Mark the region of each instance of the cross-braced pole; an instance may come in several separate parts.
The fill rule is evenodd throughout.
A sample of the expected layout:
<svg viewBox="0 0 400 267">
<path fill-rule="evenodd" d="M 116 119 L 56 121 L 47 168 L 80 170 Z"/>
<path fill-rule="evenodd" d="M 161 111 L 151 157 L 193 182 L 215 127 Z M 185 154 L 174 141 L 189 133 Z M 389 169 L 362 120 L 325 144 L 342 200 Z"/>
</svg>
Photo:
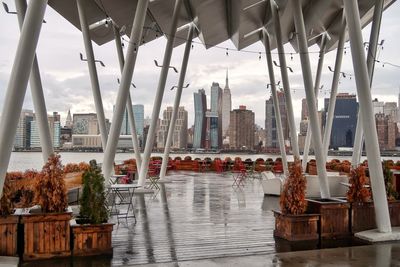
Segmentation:
<svg viewBox="0 0 400 267">
<path fill-rule="evenodd" d="M 174 102 L 173 111 L 171 118 L 170 123 L 168 130 L 167 140 L 166 140 L 162 163 L 160 173 L 160 181 L 164 180 L 168 164 L 169 155 L 172 143 L 173 136 L 177 117 L 183 88 L 184 81 L 186 76 L 187 67 L 190 53 L 194 29 L 195 29 L 194 25 L 189 25 L 189 31 L 187 37 L 181 69 L 180 75 L 177 87 L 177 90 Z"/>
<path fill-rule="evenodd" d="M 30 2 L 21 31 L 21 34 L 19 39 L 13 66 L 11 71 L 10 78 L 7 88 L 0 123 L 0 195 L 1 197 L 6 174 L 11 154 L 19 118 L 22 108 L 27 86 L 34 59 L 44 15 L 47 5 L 48 0 L 36 0 Z"/>
<path fill-rule="evenodd" d="M 330 198 L 330 193 L 326 170 L 326 164 L 322 149 L 322 144 L 320 126 L 318 122 L 318 117 L 315 94 L 314 93 L 312 76 L 308 51 L 308 44 L 306 35 L 301 1 L 293 0 L 294 8 L 294 19 L 300 53 L 300 57 L 303 75 L 303 79 L 306 93 L 306 97 L 309 114 L 309 120 L 311 124 L 311 129 L 314 135 L 314 148 L 316 157 L 318 174 L 322 198 Z"/>
<path fill-rule="evenodd" d="M 154 103 L 153 106 L 153 110 L 150 125 L 145 148 L 143 156 L 141 169 L 140 171 L 138 185 L 140 186 L 144 186 L 146 179 L 150 157 L 153 148 L 156 131 L 157 122 L 159 115 L 162 101 L 170 64 L 177 27 L 178 19 L 180 12 L 180 8 L 183 0 L 176 0 L 172 18 L 171 22 L 171 26 L 164 54 L 164 57 L 160 76 Z"/>
</svg>

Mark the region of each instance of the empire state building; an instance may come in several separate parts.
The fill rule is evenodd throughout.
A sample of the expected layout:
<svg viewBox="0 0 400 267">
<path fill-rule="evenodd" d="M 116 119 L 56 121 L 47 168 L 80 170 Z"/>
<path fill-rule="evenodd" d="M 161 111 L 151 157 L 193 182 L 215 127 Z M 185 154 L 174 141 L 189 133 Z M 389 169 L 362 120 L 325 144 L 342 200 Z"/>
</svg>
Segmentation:
<svg viewBox="0 0 400 267">
<path fill-rule="evenodd" d="M 222 104 L 222 134 L 225 138 L 228 134 L 230 119 L 231 106 L 232 106 L 231 98 L 231 94 L 229 86 L 228 77 L 228 69 L 226 72 L 226 82 L 225 87 L 223 91 Z"/>
</svg>

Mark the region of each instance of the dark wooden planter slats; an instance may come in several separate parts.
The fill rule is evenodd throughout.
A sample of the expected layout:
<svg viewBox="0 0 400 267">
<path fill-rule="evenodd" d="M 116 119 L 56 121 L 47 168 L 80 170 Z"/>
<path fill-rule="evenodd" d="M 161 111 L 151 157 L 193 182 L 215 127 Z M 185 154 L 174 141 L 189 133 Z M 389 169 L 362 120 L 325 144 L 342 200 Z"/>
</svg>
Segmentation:
<svg viewBox="0 0 400 267">
<path fill-rule="evenodd" d="M 99 255 L 110 255 L 113 253 L 112 246 L 112 238 L 113 224 L 100 224 L 96 225 L 88 224 L 81 225 L 77 224 L 72 224 L 73 248 L 73 255 L 76 256 Z"/>
<path fill-rule="evenodd" d="M 24 244 L 23 259 L 25 260 L 46 259 L 58 257 L 65 257 L 71 255 L 70 244 L 70 230 L 69 221 L 71 218 L 71 213 L 51 213 L 37 214 L 21 215 L 21 223 L 23 224 L 24 234 Z"/>
<path fill-rule="evenodd" d="M 307 199 L 308 203 L 307 212 L 309 213 L 320 214 L 320 220 L 318 224 L 318 231 L 322 239 L 323 238 L 339 238 L 346 237 L 351 235 L 349 223 L 350 204 L 346 202 L 333 201 L 319 201 L 316 199 Z"/>
<path fill-rule="evenodd" d="M 294 241 L 315 240 L 319 238 L 317 225 L 319 218 L 319 214 L 311 214 L 291 215 L 283 214 L 278 211 L 274 211 L 275 221 L 275 225 L 274 236 L 285 239 L 290 241 Z"/>
<path fill-rule="evenodd" d="M 19 220 L 19 216 L 9 215 L 7 216 L 0 216 L 0 255 L 3 256 L 16 256 L 17 254 L 17 228 Z"/>
</svg>

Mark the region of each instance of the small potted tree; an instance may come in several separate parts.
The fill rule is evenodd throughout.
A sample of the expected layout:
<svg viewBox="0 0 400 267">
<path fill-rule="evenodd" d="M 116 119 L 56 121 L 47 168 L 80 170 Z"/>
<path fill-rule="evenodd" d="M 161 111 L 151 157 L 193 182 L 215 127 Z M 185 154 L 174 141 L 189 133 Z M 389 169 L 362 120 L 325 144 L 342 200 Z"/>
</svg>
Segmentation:
<svg viewBox="0 0 400 267">
<path fill-rule="evenodd" d="M 101 169 L 97 165 L 96 160 L 91 160 L 89 169 L 83 173 L 83 185 L 82 196 L 80 202 L 80 210 L 79 217 L 75 220 L 71 220 L 72 233 L 73 237 L 73 255 L 77 256 L 84 255 L 89 255 L 112 254 L 112 236 L 113 224 L 107 223 L 108 217 L 108 210 L 106 204 L 106 200 L 104 182 L 104 177 L 101 173 Z"/>
<path fill-rule="evenodd" d="M 12 199 L 12 190 L 10 180 L 7 173 L 3 189 L 3 193 L 0 199 L 0 241 L 0 256 L 17 256 L 17 228 L 19 220 L 18 216 L 13 215 L 14 209 Z"/>
<path fill-rule="evenodd" d="M 41 171 L 35 179 L 34 190 L 34 202 L 41 207 L 37 209 L 32 209 L 28 212 L 21 213 L 21 221 L 24 231 L 24 242 L 23 259 L 27 260 L 44 259 L 49 258 L 70 256 L 71 252 L 70 247 L 70 229 L 69 224 L 72 212 L 67 211 L 67 200 L 64 179 L 63 167 L 61 163 L 59 155 L 53 154 L 48 160 Z"/>
<path fill-rule="evenodd" d="M 290 166 L 289 175 L 286 180 L 280 197 L 280 203 L 281 211 L 274 211 L 275 221 L 275 225 L 274 236 L 282 238 L 291 241 L 315 240 L 319 238 L 318 233 L 317 224 L 319 217 L 317 214 L 305 214 L 307 206 L 307 202 L 305 198 L 306 183 L 306 179 L 303 173 L 300 160 L 296 159 L 295 160 L 294 164 Z"/>
</svg>

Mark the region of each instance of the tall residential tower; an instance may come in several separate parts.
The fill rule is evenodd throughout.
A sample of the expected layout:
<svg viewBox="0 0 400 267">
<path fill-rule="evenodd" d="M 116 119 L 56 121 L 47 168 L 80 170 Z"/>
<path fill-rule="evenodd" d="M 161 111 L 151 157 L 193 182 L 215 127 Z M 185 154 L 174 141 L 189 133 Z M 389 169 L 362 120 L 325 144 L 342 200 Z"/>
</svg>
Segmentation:
<svg viewBox="0 0 400 267">
<path fill-rule="evenodd" d="M 225 87 L 223 91 L 222 104 L 222 136 L 225 137 L 228 135 L 229 126 L 230 120 L 230 114 L 232 107 L 231 96 L 231 92 L 229 87 L 228 76 L 228 71 L 227 69 L 226 76 L 226 82 Z"/>
</svg>

